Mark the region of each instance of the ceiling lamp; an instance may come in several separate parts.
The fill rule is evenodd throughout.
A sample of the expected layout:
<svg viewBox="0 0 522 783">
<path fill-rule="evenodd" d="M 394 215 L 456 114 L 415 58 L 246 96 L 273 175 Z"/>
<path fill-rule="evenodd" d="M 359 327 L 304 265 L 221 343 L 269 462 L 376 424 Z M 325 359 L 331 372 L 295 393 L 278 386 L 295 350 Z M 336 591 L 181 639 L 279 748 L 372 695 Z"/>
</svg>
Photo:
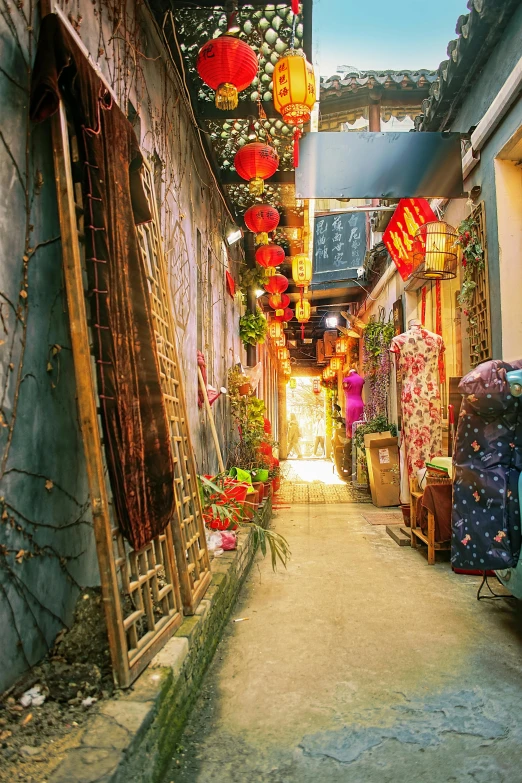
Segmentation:
<svg viewBox="0 0 522 783">
<path fill-rule="evenodd" d="M 268 333 L 270 338 L 274 340 L 280 339 L 283 334 L 282 326 L 280 322 L 272 320 L 269 324 L 268 329 Z"/>
<path fill-rule="evenodd" d="M 226 34 L 214 39 L 209 40 L 199 51 L 196 62 L 196 66 L 198 73 L 204 82 L 215 91 L 215 104 L 218 109 L 226 111 L 235 109 L 238 104 L 238 93 L 248 87 L 257 76 L 259 64 L 255 51 L 244 41 L 232 35 L 232 27 Z M 229 22 L 233 21 L 229 16 Z"/>
<path fill-rule="evenodd" d="M 283 275 L 275 274 L 268 280 L 264 287 L 267 292 L 271 294 L 281 294 L 285 292 L 288 287 L 289 283 L 288 279 Z"/>
<path fill-rule="evenodd" d="M 330 359 L 330 368 L 333 372 L 337 373 L 336 372 L 342 369 L 344 362 L 344 357 L 338 356 L 336 356 Z"/>
<path fill-rule="evenodd" d="M 307 289 L 311 283 L 312 279 L 312 264 L 310 259 L 304 254 L 298 254 L 292 258 L 292 275 L 294 283 L 297 287 Z"/>
<path fill-rule="evenodd" d="M 245 213 L 244 218 L 245 224 L 249 230 L 256 234 L 255 240 L 257 244 L 268 244 L 268 233 L 275 230 L 279 224 L 280 218 L 279 212 L 273 206 L 266 204 L 261 204 L 250 207 Z"/>
<path fill-rule="evenodd" d="M 286 294 L 274 294 L 269 296 L 268 300 L 269 306 L 275 309 L 287 308 L 290 303 L 290 297 Z"/>
<path fill-rule="evenodd" d="M 273 243 L 262 245 L 257 249 L 255 256 L 257 263 L 264 268 L 275 267 L 284 262 L 285 258 L 285 253 L 282 247 Z"/>
<path fill-rule="evenodd" d="M 414 270 L 411 276 L 416 279 L 429 280 L 436 280 L 451 279 L 457 277 L 457 235 L 455 229 L 450 225 L 441 221 L 433 221 L 421 225 L 415 235 L 415 239 L 419 241 L 420 250 L 413 253 Z"/>
<path fill-rule="evenodd" d="M 348 337 L 342 336 L 337 339 L 335 343 L 335 347 L 336 355 L 345 356 L 349 353 L 349 342 Z"/>
<path fill-rule="evenodd" d="M 301 52 L 291 51 L 275 64 L 273 75 L 273 93 L 274 107 L 282 116 L 284 121 L 287 125 L 294 126 L 302 125 L 310 120 L 311 112 L 315 104 L 316 92 L 314 69 Z"/>
<path fill-rule="evenodd" d="M 318 378 L 314 378 L 312 384 L 312 389 L 314 394 L 320 394 L 321 390 L 320 381 Z"/>
<path fill-rule="evenodd" d="M 278 358 L 281 362 L 290 358 L 290 354 L 288 349 L 285 347 L 283 348 L 278 348 L 277 353 Z"/>
<path fill-rule="evenodd" d="M 261 195 L 264 191 L 264 180 L 269 178 L 277 171 L 279 164 L 279 158 L 274 148 L 266 144 L 256 141 L 244 145 L 239 149 L 234 158 L 234 165 L 237 173 L 242 178 L 249 181 L 249 192 L 255 195 Z"/>
<path fill-rule="evenodd" d="M 297 383 L 295 378 L 290 378 L 290 380 L 289 385 L 291 389 L 296 389 Z M 289 374 L 291 373 L 291 369 L 290 367 L 287 374 Z"/>
</svg>

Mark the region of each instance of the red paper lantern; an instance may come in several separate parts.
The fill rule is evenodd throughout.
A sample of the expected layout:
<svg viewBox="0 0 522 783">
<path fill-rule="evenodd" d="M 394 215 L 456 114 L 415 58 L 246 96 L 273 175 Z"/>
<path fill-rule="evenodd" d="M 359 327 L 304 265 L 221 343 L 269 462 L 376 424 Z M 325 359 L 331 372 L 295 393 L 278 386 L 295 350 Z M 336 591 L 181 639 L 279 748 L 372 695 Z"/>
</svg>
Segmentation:
<svg viewBox="0 0 522 783">
<path fill-rule="evenodd" d="M 197 71 L 204 82 L 216 92 L 215 103 L 217 108 L 223 110 L 231 110 L 236 108 L 238 104 L 238 93 L 248 87 L 256 77 L 258 70 L 258 59 L 253 49 L 241 39 L 226 34 L 218 38 L 209 40 L 199 51 L 196 63 Z"/>
<path fill-rule="evenodd" d="M 264 287 L 267 292 L 271 294 L 282 294 L 288 288 L 289 282 L 287 278 L 283 275 L 277 274 L 271 277 L 268 281 Z"/>
<path fill-rule="evenodd" d="M 268 204 L 261 204 L 250 207 L 245 213 L 244 218 L 245 224 L 249 230 L 256 234 L 256 244 L 268 244 L 268 232 L 274 231 L 279 224 L 280 218 L 279 212 L 275 208 Z"/>
<path fill-rule="evenodd" d="M 294 317 L 294 311 L 290 308 L 286 307 L 282 312 L 282 314 L 277 314 L 280 312 L 276 310 L 276 315 L 271 319 L 281 323 L 288 322 Z"/>
<path fill-rule="evenodd" d="M 274 294 L 268 297 L 268 302 L 269 304 L 274 310 L 287 308 L 290 303 L 290 297 L 286 294 Z"/>
<path fill-rule="evenodd" d="M 263 268 L 275 267 L 284 262 L 285 254 L 283 248 L 273 243 L 266 245 L 261 245 L 256 252 L 256 260 Z"/>
<path fill-rule="evenodd" d="M 249 181 L 249 188 L 250 192 L 256 195 L 261 195 L 264 191 L 264 180 L 270 177 L 277 171 L 279 164 L 279 158 L 274 148 L 268 145 L 257 141 L 246 144 L 237 151 L 234 160 L 234 165 L 237 172 L 241 178 Z"/>
</svg>

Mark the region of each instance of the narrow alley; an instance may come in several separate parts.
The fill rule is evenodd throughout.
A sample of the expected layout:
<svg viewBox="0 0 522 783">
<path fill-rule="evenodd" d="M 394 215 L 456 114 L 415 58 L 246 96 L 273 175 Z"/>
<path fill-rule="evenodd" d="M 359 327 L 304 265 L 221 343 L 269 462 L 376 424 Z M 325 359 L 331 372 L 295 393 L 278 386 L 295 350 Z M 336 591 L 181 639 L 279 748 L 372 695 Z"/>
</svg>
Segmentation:
<svg viewBox="0 0 522 783">
<path fill-rule="evenodd" d="M 373 0 L 372 6 L 356 0 L 0 0 L 0 772 L 3 783 L 522 783 L 522 336 L 522 0 Z"/>
<path fill-rule="evenodd" d="M 475 601 L 481 577 L 453 574 L 446 556 L 429 568 L 426 557 L 413 549 L 398 547 L 385 532 L 384 515 L 390 524 L 397 512 L 380 510 L 368 503 L 308 503 L 282 507 L 276 514 L 273 527 L 288 538 L 293 554 L 286 571 L 280 567 L 274 576 L 267 560 L 258 559 L 251 570 L 165 781 L 179 783 L 262 783 L 398 783 L 488 783 L 520 780 L 522 757 L 522 730 L 517 719 L 522 691 L 522 640 L 520 604 L 512 601 Z M 328 481 L 331 464 L 315 461 L 293 461 L 290 468 L 306 475 L 313 470 Z"/>
</svg>

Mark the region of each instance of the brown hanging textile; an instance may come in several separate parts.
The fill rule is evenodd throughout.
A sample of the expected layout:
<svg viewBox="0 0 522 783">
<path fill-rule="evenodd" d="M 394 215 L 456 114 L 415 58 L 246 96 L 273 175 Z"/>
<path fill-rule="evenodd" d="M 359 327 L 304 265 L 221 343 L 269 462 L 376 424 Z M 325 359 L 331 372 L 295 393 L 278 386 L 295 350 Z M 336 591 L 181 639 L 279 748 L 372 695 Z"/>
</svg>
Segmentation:
<svg viewBox="0 0 522 783">
<path fill-rule="evenodd" d="M 168 425 L 163 401 L 145 271 L 137 243 L 135 225 L 150 221 L 151 217 L 140 177 L 142 158 L 133 129 L 106 88 L 57 16 L 49 13 L 42 22 L 33 74 L 31 98 L 31 118 L 38 123 L 57 111 L 61 95 L 75 124 L 83 167 L 84 227 L 93 337 L 106 456 L 119 525 L 134 549 L 140 549 L 166 528 L 174 512 L 174 477 Z"/>
</svg>

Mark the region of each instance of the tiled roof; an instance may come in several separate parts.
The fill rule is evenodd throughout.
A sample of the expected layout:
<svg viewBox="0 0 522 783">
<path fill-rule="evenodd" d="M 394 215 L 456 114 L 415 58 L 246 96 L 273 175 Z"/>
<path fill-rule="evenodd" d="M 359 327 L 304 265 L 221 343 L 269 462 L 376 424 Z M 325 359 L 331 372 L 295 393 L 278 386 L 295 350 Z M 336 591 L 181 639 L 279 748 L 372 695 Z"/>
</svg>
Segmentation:
<svg viewBox="0 0 522 783">
<path fill-rule="evenodd" d="M 463 96 L 473 83 L 501 36 L 515 10 L 520 7 L 520 0 L 468 0 L 467 6 L 470 12 L 459 17 L 456 27 L 457 39 L 450 41 L 447 48 L 448 60 L 443 61 L 439 67 L 428 98 L 423 101 L 423 113 L 417 118 L 416 125 L 418 130 L 431 131 L 448 129 L 457 112 Z"/>
<path fill-rule="evenodd" d="M 421 69 L 416 71 L 405 70 L 401 71 L 367 71 L 363 72 L 355 71 L 340 75 L 336 74 L 325 79 L 321 76 L 321 100 L 330 97 L 338 97 L 342 94 L 355 93 L 362 89 L 401 90 L 409 91 L 428 88 L 437 78 L 437 72 Z"/>
</svg>

